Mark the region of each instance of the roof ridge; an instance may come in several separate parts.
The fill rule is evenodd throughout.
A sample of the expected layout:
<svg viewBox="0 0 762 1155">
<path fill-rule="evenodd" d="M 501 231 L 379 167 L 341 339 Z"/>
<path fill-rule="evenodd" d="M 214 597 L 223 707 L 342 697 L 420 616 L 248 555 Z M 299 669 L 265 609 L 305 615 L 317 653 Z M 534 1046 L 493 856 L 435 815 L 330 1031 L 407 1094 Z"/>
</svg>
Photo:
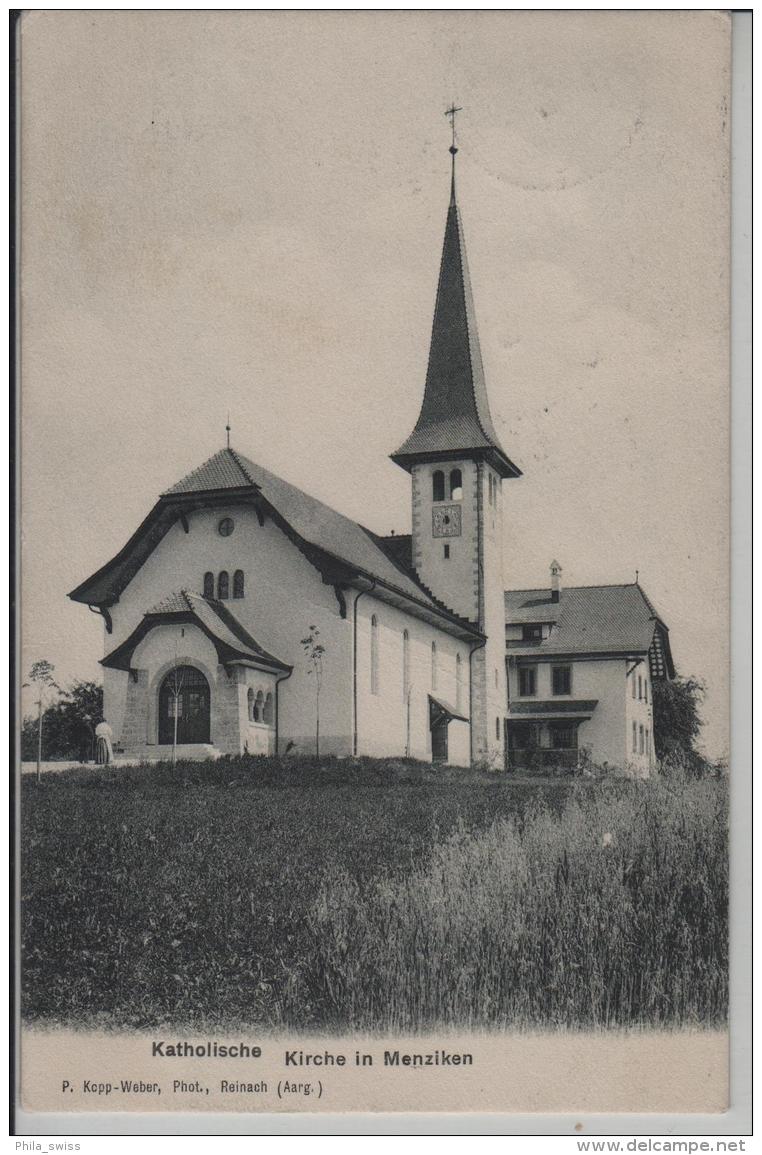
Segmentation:
<svg viewBox="0 0 762 1155">
<path fill-rule="evenodd" d="M 233 458 L 236 464 L 243 474 L 246 481 L 251 485 L 259 488 L 253 480 L 242 460 L 240 455 L 232 447 L 228 446 L 227 450 Z"/>
<path fill-rule="evenodd" d="M 633 582 L 621 582 L 617 583 L 595 583 L 584 585 L 563 585 L 561 592 L 562 597 L 564 591 L 573 590 L 596 589 L 633 588 L 638 584 Z M 549 586 L 522 587 L 506 588 L 504 593 L 516 593 L 539 592 L 547 589 L 549 596 L 551 591 Z M 643 594 L 642 588 L 638 587 L 641 593 Z M 648 605 L 648 598 L 645 599 Z"/>
</svg>

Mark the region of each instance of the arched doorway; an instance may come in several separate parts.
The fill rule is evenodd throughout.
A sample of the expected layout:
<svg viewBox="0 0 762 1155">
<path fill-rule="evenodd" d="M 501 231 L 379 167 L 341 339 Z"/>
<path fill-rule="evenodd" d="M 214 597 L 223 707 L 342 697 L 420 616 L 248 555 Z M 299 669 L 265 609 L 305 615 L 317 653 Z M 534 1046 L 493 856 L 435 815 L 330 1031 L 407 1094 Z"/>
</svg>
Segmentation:
<svg viewBox="0 0 762 1155">
<path fill-rule="evenodd" d="M 197 668 L 185 665 L 173 668 L 163 679 L 159 693 L 159 744 L 172 745 L 174 740 L 174 720 L 177 713 L 177 744 L 206 743 L 210 741 L 210 688 L 206 677 Z"/>
</svg>

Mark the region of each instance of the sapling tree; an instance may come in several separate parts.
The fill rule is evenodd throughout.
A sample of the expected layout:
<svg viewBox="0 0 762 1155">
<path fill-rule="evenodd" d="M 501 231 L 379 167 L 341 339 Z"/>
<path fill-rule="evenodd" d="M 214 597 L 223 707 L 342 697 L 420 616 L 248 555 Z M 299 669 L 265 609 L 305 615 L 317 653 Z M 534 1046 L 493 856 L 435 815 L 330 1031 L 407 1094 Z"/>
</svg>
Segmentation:
<svg viewBox="0 0 762 1155">
<path fill-rule="evenodd" d="M 38 710 L 37 743 L 36 780 L 39 785 L 41 778 L 42 744 L 43 722 L 43 709 L 46 697 L 53 690 L 60 690 L 53 677 L 55 667 L 48 661 L 43 659 L 34 662 L 30 669 L 29 680 L 24 686 L 33 686 L 37 694 L 36 703 Z"/>
<path fill-rule="evenodd" d="M 300 640 L 308 665 L 307 675 L 315 678 L 316 707 L 316 757 L 319 757 L 320 739 L 320 697 L 323 675 L 323 659 L 325 652 L 325 647 L 319 642 L 320 630 L 314 625 L 310 625 L 308 635 Z"/>
</svg>

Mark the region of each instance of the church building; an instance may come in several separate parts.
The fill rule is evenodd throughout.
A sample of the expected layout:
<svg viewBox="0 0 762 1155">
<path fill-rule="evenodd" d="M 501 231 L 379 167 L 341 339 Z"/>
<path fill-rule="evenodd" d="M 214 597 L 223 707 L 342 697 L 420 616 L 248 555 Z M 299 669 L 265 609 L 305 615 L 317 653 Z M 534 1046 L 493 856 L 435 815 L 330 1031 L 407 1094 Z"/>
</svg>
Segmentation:
<svg viewBox="0 0 762 1155">
<path fill-rule="evenodd" d="M 455 141 L 451 183 L 423 402 L 415 428 L 390 458 L 411 477 L 412 534 L 378 536 L 227 446 L 164 492 L 119 553 L 69 595 L 102 615 L 104 626 L 104 715 L 114 731 L 116 757 L 127 761 L 226 754 L 315 753 L 343 755 L 407 756 L 459 766 L 482 765 L 496 769 L 578 762 L 584 756 L 643 775 L 654 765 L 652 680 L 674 676 L 667 628 L 638 584 L 563 589 L 559 563 L 552 563 L 547 589 L 506 590 L 503 575 L 504 491 L 522 472 L 504 451 L 491 417 L 455 187 Z M 305 637 L 322 649 L 311 662 Z"/>
</svg>

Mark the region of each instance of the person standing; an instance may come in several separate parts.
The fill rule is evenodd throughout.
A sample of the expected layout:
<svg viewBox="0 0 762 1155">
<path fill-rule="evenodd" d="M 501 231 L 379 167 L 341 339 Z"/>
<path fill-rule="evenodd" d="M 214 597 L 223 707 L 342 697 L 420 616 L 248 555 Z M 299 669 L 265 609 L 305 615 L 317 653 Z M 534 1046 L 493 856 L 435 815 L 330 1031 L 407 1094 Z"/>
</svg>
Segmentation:
<svg viewBox="0 0 762 1155">
<path fill-rule="evenodd" d="M 113 744 L 112 746 L 113 733 L 112 729 L 108 723 L 104 719 L 95 727 L 96 743 L 96 763 L 99 765 L 109 765 L 113 760 Z"/>
</svg>

